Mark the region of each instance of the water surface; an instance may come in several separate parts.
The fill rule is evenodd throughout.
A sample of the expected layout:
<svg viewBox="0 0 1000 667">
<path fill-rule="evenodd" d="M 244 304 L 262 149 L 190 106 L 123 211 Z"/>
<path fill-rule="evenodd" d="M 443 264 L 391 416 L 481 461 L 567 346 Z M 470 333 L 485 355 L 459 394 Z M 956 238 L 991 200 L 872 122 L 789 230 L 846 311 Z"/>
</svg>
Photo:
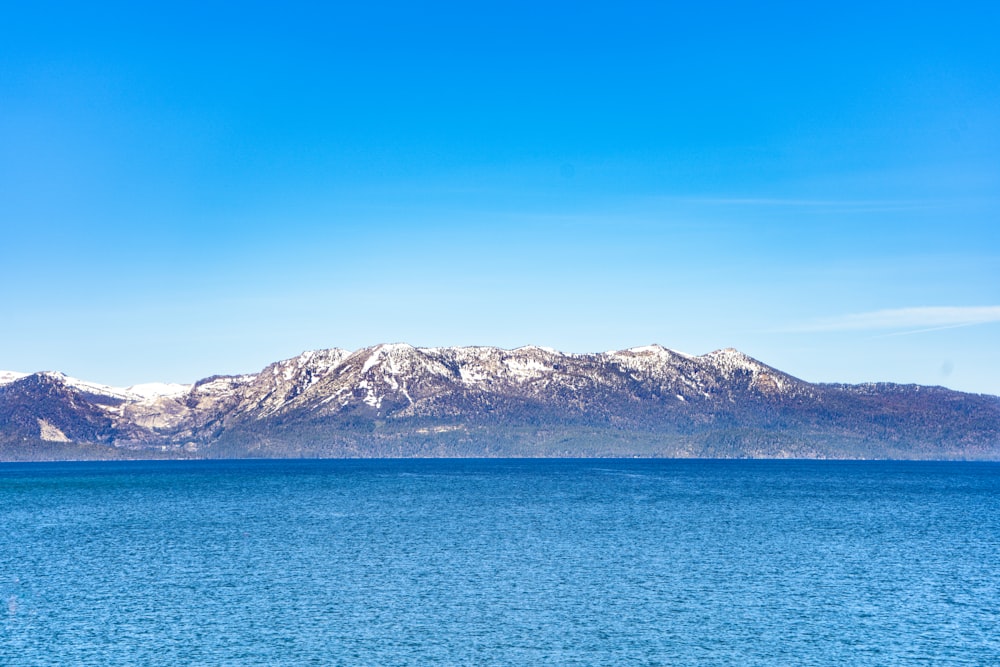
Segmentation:
<svg viewBox="0 0 1000 667">
<path fill-rule="evenodd" d="M 0 464 L 0 665 L 661 665 L 1000 664 L 1000 464 L 930 463 L 552 460 L 293 461 Z"/>
</svg>

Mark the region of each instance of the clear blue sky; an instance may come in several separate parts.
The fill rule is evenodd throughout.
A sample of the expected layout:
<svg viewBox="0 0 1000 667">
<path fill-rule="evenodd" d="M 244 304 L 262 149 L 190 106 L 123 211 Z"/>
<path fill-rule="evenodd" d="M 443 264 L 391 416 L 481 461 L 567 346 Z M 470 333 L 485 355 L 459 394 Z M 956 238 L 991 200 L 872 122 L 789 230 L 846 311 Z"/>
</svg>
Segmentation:
<svg viewBox="0 0 1000 667">
<path fill-rule="evenodd" d="M 0 264 L 2 271 L 0 368 L 21 371 L 55 369 L 98 382 L 191 381 L 212 373 L 248 372 L 306 349 L 405 341 L 417 345 L 547 345 L 573 353 L 657 343 L 695 354 L 730 345 L 809 381 L 914 381 L 1000 395 L 1000 12 L 998 3 L 425 3 L 41 3 L 8 5 L 0 22 Z"/>
</svg>

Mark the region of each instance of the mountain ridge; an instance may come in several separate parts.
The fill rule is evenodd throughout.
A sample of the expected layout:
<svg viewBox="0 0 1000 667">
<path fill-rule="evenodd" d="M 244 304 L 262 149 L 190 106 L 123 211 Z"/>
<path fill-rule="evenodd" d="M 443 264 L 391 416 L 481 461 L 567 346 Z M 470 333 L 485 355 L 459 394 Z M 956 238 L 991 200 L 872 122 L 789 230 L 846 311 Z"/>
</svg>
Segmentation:
<svg viewBox="0 0 1000 667">
<path fill-rule="evenodd" d="M 695 357 L 657 344 L 599 353 L 571 354 L 536 346 L 507 349 L 486 346 L 421 348 L 394 342 L 351 351 L 335 348 L 308 351 L 250 374 L 209 376 L 189 385 L 151 383 L 118 389 L 53 372 L 26 374 L 0 371 L 0 459 L 71 457 L 74 445 L 88 458 L 170 456 L 660 456 L 852 458 L 1000 458 L 1000 398 L 919 385 L 808 383 L 729 347 Z"/>
</svg>

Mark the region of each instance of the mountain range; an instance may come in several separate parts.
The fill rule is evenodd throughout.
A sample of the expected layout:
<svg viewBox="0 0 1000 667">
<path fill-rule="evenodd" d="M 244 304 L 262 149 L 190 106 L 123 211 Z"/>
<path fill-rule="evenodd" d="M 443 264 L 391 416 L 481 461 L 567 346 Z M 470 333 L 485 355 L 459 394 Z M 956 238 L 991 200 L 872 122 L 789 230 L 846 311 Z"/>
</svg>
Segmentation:
<svg viewBox="0 0 1000 667">
<path fill-rule="evenodd" d="M 157 383 L 117 388 L 71 378 L 59 372 L 0 373 L 0 460 L 235 457 L 606 456 L 812 458 L 1000 459 L 1000 397 L 964 393 L 937 387 L 875 383 L 857 385 L 808 383 L 729 348 L 696 357 L 655 345 L 594 354 L 567 354 L 534 345 L 510 350 L 489 347 L 419 348 L 404 344 L 381 344 L 351 352 L 340 349 L 313 351 L 271 364 L 256 374 L 208 377 L 191 385 Z"/>
</svg>

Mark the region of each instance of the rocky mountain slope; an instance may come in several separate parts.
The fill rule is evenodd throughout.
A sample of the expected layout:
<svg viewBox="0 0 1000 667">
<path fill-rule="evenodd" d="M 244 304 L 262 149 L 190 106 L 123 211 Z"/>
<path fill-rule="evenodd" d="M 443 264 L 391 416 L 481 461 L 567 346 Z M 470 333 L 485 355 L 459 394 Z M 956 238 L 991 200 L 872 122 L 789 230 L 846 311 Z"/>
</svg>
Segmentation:
<svg viewBox="0 0 1000 667">
<path fill-rule="evenodd" d="M 597 354 L 570 355 L 537 346 L 506 350 L 491 347 L 420 348 L 394 343 L 350 351 L 336 349 L 307 352 L 249 375 L 209 377 L 192 385 L 149 384 L 120 389 L 77 380 L 58 373 L 0 373 L 0 459 L 183 456 L 655 456 L 878 458 L 1000 458 L 1000 397 L 966 394 L 937 387 L 883 384 L 855 385 L 808 384 L 730 348 L 695 357 L 655 345 Z"/>
</svg>

